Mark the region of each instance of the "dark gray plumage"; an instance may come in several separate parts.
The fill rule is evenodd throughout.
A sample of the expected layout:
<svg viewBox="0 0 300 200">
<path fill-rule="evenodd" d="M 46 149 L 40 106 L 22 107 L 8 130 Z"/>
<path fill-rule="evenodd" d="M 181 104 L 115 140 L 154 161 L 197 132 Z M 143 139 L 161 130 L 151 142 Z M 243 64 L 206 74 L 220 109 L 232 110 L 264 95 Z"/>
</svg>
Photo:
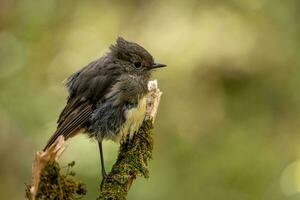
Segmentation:
<svg viewBox="0 0 300 200">
<path fill-rule="evenodd" d="M 142 47 L 135 43 L 127 41 L 119 37 L 115 45 L 112 45 L 109 52 L 98 60 L 92 62 L 74 74 L 68 79 L 66 84 L 69 94 L 67 105 L 59 116 L 57 130 L 48 142 L 45 148 L 46 149 L 56 140 L 58 136 L 63 135 L 65 139 L 72 137 L 82 130 L 90 136 L 95 138 L 99 141 L 106 139 L 111 139 L 120 142 L 126 133 L 132 134 L 140 124 L 145 110 L 145 103 L 144 98 L 147 92 L 147 83 L 150 77 L 152 70 L 159 67 L 164 67 L 165 65 L 155 63 L 149 52 Z"/>
</svg>

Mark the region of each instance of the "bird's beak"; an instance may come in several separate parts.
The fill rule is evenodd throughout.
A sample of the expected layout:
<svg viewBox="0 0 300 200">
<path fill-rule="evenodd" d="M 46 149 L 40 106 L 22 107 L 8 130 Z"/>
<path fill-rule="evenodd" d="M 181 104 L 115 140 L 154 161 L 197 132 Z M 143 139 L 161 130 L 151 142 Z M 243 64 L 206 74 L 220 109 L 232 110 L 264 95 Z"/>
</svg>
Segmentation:
<svg viewBox="0 0 300 200">
<path fill-rule="evenodd" d="M 166 67 L 167 65 L 159 63 L 153 63 L 154 64 L 150 67 L 153 69 L 158 68 Z"/>
</svg>

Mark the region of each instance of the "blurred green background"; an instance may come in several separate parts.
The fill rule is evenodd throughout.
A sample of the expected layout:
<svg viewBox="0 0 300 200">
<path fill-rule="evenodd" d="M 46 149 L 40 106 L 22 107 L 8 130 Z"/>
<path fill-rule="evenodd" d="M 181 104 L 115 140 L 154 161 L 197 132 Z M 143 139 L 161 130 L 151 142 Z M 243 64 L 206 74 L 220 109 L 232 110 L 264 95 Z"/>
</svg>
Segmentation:
<svg viewBox="0 0 300 200">
<path fill-rule="evenodd" d="M 156 199 L 255 200 L 293 200 L 300 199 L 300 136 L 299 122 L 300 112 L 300 95 L 299 91 L 300 61 L 299 53 L 300 47 L 300 0 L 244 0 L 211 1 L 205 0 L 178 1 L 115 0 L 109 1 L 39 0 L 0 0 L 0 181 L 1 199 L 24 199 L 24 183 L 30 183 L 32 159 L 36 151 L 42 148 L 56 127 L 56 120 L 66 101 L 67 93 L 62 82 L 72 73 L 103 54 L 119 35 L 129 40 L 137 42 L 149 50 L 158 61 L 168 64 L 168 68 L 155 73 L 153 78 L 158 79 L 160 89 L 164 91 L 155 126 L 155 137 L 154 158 L 150 163 L 150 179 L 140 178 L 133 183 L 128 199 L 152 200 Z M 98 189 L 100 180 L 98 144 L 82 135 L 71 140 L 61 162 L 66 163 L 76 159 L 75 169 L 78 178 L 87 183 L 88 190 L 87 199 L 95 199 L 98 195 Z M 106 141 L 105 146 L 105 161 L 109 170 L 117 157 L 118 145 Z"/>
</svg>

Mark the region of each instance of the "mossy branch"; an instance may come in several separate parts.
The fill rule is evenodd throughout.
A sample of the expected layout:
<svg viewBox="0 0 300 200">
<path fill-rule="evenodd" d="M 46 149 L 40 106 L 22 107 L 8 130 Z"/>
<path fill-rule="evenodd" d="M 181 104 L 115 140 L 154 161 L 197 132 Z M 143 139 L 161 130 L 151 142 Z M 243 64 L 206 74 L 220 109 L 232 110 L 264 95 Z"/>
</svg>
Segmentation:
<svg viewBox="0 0 300 200">
<path fill-rule="evenodd" d="M 157 86 L 157 81 L 151 81 L 148 83 L 149 93 L 147 99 L 147 110 L 144 122 L 132 139 L 125 142 L 120 146 L 119 154 L 116 162 L 113 166 L 111 171 L 106 178 L 102 180 L 100 190 L 100 196 L 96 199 L 101 200 L 111 200 L 115 199 L 122 200 L 126 199 L 127 194 L 133 182 L 137 176 L 149 177 L 148 164 L 149 159 L 152 157 L 153 143 L 153 136 L 152 130 L 160 99 L 161 93 Z M 81 197 L 86 193 L 85 187 L 82 183 L 75 180 L 72 173 L 63 174 L 57 162 L 58 159 L 65 149 L 64 139 L 61 135 L 51 147 L 44 152 L 38 152 L 33 163 L 32 176 L 32 184 L 26 187 L 26 197 L 31 200 L 42 199 L 53 199 L 57 200 L 64 199 L 69 200 Z M 71 167 L 75 164 L 70 164 L 69 167 Z"/>
<path fill-rule="evenodd" d="M 119 154 L 116 162 L 113 166 L 111 171 L 106 178 L 102 180 L 101 187 L 100 189 L 101 193 L 98 200 L 104 200 L 115 199 L 122 200 L 126 199 L 126 197 L 132 183 L 137 176 L 149 177 L 148 165 L 148 161 L 152 156 L 153 142 L 152 131 L 152 123 L 149 121 L 145 121 L 139 131 L 134 137 L 133 139 L 121 145 Z"/>
<path fill-rule="evenodd" d="M 26 188 L 26 196 L 28 199 L 51 200 L 61 199 L 66 200 L 70 200 L 79 199 L 86 194 L 86 188 L 84 184 L 74 179 L 75 173 L 69 169 L 74 166 L 75 162 L 68 163 L 67 170 L 65 173 L 61 173 L 61 168 L 57 162 L 51 162 L 51 161 L 46 164 L 44 168 L 41 172 L 40 178 L 40 182 L 35 196 L 33 196 L 29 187 Z"/>
</svg>

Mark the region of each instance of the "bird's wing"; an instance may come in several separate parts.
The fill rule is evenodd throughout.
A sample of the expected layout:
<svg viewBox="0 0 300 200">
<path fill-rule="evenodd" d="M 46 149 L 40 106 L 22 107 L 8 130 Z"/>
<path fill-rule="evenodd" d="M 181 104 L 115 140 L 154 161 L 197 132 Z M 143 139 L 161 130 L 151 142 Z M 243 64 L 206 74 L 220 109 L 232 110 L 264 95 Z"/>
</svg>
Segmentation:
<svg viewBox="0 0 300 200">
<path fill-rule="evenodd" d="M 67 82 L 67 86 L 69 91 L 69 96 L 67 104 L 64 109 L 61 113 L 57 122 L 58 124 L 57 129 L 48 142 L 44 149 L 45 151 L 60 135 L 64 136 L 65 140 L 72 136 L 74 136 L 80 129 L 84 128 L 84 124 L 89 120 L 92 114 L 94 104 L 100 100 L 118 77 L 118 73 L 107 75 L 107 69 L 112 68 L 116 66 L 101 62 L 101 60 L 90 63 L 88 66 L 87 66 L 70 77 Z M 106 70 L 103 70 L 104 63 L 105 64 Z"/>
</svg>

